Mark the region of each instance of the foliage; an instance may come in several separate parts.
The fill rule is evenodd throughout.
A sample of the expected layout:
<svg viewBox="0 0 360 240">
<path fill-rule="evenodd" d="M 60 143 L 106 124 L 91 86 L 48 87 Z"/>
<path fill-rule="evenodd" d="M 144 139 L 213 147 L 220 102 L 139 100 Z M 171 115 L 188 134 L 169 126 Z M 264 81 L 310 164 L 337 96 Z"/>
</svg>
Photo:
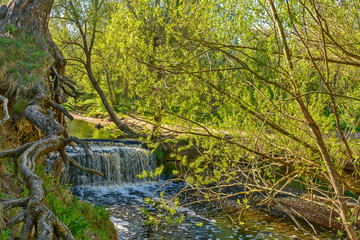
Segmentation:
<svg viewBox="0 0 360 240">
<path fill-rule="evenodd" d="M 115 139 L 122 138 L 124 135 L 124 133 L 120 130 L 117 128 L 115 124 L 110 124 L 112 125 L 108 125 L 104 127 L 104 130 L 107 132 L 110 139 Z"/>
<path fill-rule="evenodd" d="M 66 56 L 71 60 L 71 67 L 67 69 L 68 74 L 78 81 L 79 92 L 83 93 L 77 101 L 70 99 L 68 101 L 70 105 L 78 105 L 80 109 L 85 109 L 93 113 L 106 113 L 106 110 L 98 96 L 98 94 L 89 79 L 89 74 L 96 78 L 97 83 L 104 91 L 107 95 L 109 91 L 106 81 L 106 77 L 104 73 L 104 69 L 107 65 L 102 63 L 102 55 L 97 43 L 101 41 L 102 31 L 97 30 L 105 28 L 106 20 L 113 8 L 113 1 L 79 1 L 57 0 L 55 3 L 53 15 L 55 16 L 50 27 L 51 31 L 58 33 L 54 37 L 55 42 L 61 46 L 68 46 L 62 50 Z M 91 75 L 86 68 L 87 57 L 91 58 Z M 88 43 L 84 46 L 82 40 L 82 33 Z M 83 54 L 86 48 L 89 54 Z M 79 27 L 85 29 L 80 31 Z"/>
<path fill-rule="evenodd" d="M 124 111 L 146 116 L 156 127 L 144 131 L 150 135 L 149 140 L 154 141 L 154 135 L 161 136 L 160 126 L 171 127 L 189 139 L 188 145 L 180 150 L 173 157 L 182 163 L 182 173 L 177 175 L 209 200 L 236 196 L 242 192 L 227 195 L 222 192 L 224 186 L 238 186 L 249 194 L 261 192 L 272 200 L 279 192 L 275 188 L 281 189 L 290 183 L 299 181 L 325 198 L 329 198 L 338 203 L 334 210 L 340 213 L 343 225 L 353 228 L 353 214 L 347 209 L 343 192 L 343 188 L 356 196 L 360 194 L 358 160 L 360 148 L 355 135 L 359 128 L 359 103 L 360 99 L 358 78 L 360 62 L 359 47 L 359 6 L 352 2 L 326 0 L 312 1 L 245 1 L 241 0 L 221 1 L 206 0 L 194 1 L 146 1 L 135 1 L 105 2 L 116 5 L 113 10 L 103 7 L 100 15 L 91 24 L 107 25 L 98 36 L 94 47 L 98 53 L 93 62 L 100 84 L 107 90 L 103 65 L 109 69 L 118 106 L 127 106 Z M 64 46 L 73 39 L 70 22 L 63 25 L 52 26 L 55 32 L 62 33 Z M 85 93 L 78 104 L 84 106 L 86 101 L 96 102 L 94 92 L 85 81 L 78 81 Z M 194 148 L 198 153 L 194 159 L 189 159 L 185 153 Z M 79 50 L 73 47 L 67 49 L 66 54 L 73 54 Z M 70 72 L 81 76 L 75 66 Z M 351 236 L 352 230 L 346 229 Z"/>
<path fill-rule="evenodd" d="M 1 235 L 1 239 L 9 239 L 10 237 L 10 229 L 6 230 L 1 230 L 0 234 L 1 233 L 1 234 L 0 237 Z"/>
<path fill-rule="evenodd" d="M 159 202 L 153 200 L 149 198 L 144 198 L 144 203 L 152 207 L 150 209 L 149 211 L 146 207 L 141 208 L 142 212 L 146 215 L 147 220 L 146 220 L 145 224 L 152 225 L 167 224 L 165 225 L 171 224 L 175 224 L 180 222 L 183 221 L 184 217 L 183 215 L 178 215 L 176 209 L 178 208 L 179 202 L 177 199 L 174 202 L 166 201 L 163 197 L 163 192 L 159 194 L 162 198 Z M 158 214 L 154 214 L 155 211 Z"/>
</svg>

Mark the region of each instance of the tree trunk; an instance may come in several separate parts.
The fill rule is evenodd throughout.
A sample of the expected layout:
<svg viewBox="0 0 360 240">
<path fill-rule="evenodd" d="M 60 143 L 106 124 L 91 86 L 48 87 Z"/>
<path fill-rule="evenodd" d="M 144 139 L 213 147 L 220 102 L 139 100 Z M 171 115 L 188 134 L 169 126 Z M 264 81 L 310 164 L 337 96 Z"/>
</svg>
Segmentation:
<svg viewBox="0 0 360 240">
<path fill-rule="evenodd" d="M 105 65 L 105 64 L 103 65 L 106 77 L 107 84 L 109 93 L 109 97 L 111 104 L 112 105 L 114 109 L 116 109 L 116 105 L 114 100 L 111 86 L 110 79 L 110 78 L 107 67 Z"/>
<path fill-rule="evenodd" d="M 34 32 L 39 32 L 43 34 L 48 34 L 48 25 L 50 13 L 53 4 L 53 0 L 11 0 L 6 4 L 1 6 L 0 11 L 0 28 L 3 28 L 5 24 L 9 23 L 18 28 L 30 30 Z"/>
<path fill-rule="evenodd" d="M 20 199 L 0 199 L 0 209 L 22 208 L 21 212 L 10 219 L 7 223 L 8 227 L 16 224 L 23 223 L 21 234 L 21 239 L 71 239 L 75 239 L 68 228 L 49 210 L 45 202 L 46 194 L 54 190 L 49 189 L 45 190 L 42 179 L 35 172 L 35 168 L 37 164 L 42 163 L 38 159 L 45 154 L 53 152 L 63 152 L 66 145 L 72 142 L 80 142 L 74 138 L 66 138 L 66 134 L 64 126 L 61 123 L 64 117 L 64 113 L 71 119 L 71 115 L 59 103 L 60 99 L 64 99 L 64 92 L 57 86 L 52 86 L 52 80 L 59 82 L 59 84 L 66 83 L 68 87 L 73 81 L 64 77 L 64 71 L 66 62 L 61 52 L 53 41 L 48 29 L 48 23 L 51 9 L 53 4 L 53 0 L 12 0 L 0 7 L 0 32 L 6 30 L 8 23 L 26 33 L 32 32 L 36 39 L 36 45 L 45 51 L 46 56 L 44 64 L 39 67 L 44 76 L 38 77 L 33 91 L 30 95 L 35 97 L 25 107 L 23 115 L 31 123 L 41 130 L 44 137 L 35 142 L 27 143 L 15 149 L 0 152 L 0 158 L 9 157 L 13 157 L 16 172 L 19 159 L 20 161 L 19 169 L 21 177 L 25 185 L 29 192 L 28 197 Z M 4 108 L 7 107 L 7 98 L 9 98 L 9 102 L 13 102 L 15 96 L 8 93 L 9 96 L 1 96 L 8 89 L 0 88 L 1 101 L 3 102 Z M 66 167 L 69 162 L 76 167 L 80 168 L 83 167 L 67 156 L 62 159 Z M 9 116 L 8 111 L 4 110 L 5 116 L 0 122 L 0 126 L 6 121 Z M 92 172 L 102 176 L 102 174 L 93 170 L 83 168 L 84 171 Z M 0 78 L 0 86 L 3 86 L 2 82 L 4 79 Z M 59 114 L 54 115 L 54 111 L 58 111 Z M 22 70 L 18 69 L 20 75 Z M 52 98 L 61 95 L 61 97 Z"/>
<path fill-rule="evenodd" d="M 111 118 L 119 129 L 128 134 L 132 133 L 131 129 L 120 121 L 113 110 L 108 101 L 104 93 L 98 84 L 92 72 L 90 57 L 91 56 L 87 56 L 87 61 L 86 70 L 89 78 L 93 86 L 99 95 L 105 107 Z"/>
<path fill-rule="evenodd" d="M 104 93 L 97 82 L 93 74 L 92 69 L 92 61 L 91 57 L 96 35 L 96 26 L 97 25 L 93 26 L 91 37 L 88 36 L 86 29 L 83 29 L 83 25 L 74 14 L 74 22 L 78 29 L 81 37 L 82 43 L 83 44 L 82 48 L 84 52 L 86 60 L 85 61 L 81 60 L 81 61 L 85 68 L 88 76 L 93 86 L 99 95 L 105 107 L 111 118 L 119 129 L 128 134 L 133 134 L 133 131 L 119 120 L 109 103 Z M 70 0 L 70 5 L 74 6 L 72 2 Z"/>
</svg>

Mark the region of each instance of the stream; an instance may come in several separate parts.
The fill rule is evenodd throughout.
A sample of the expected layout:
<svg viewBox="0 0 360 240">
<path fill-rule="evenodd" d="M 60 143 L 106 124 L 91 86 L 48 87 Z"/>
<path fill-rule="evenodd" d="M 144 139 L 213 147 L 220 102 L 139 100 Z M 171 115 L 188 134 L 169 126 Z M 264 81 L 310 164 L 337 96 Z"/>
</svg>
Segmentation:
<svg viewBox="0 0 360 240">
<path fill-rule="evenodd" d="M 147 179 L 138 179 L 136 175 L 155 168 L 155 159 L 149 152 L 142 148 L 141 143 L 134 140 L 127 141 L 115 140 L 95 140 L 99 139 L 108 139 L 109 132 L 102 129 L 95 129 L 94 124 L 79 120 L 68 122 L 67 130 L 69 135 L 87 139 L 94 155 L 92 160 L 87 159 L 82 149 L 67 149 L 69 154 L 84 166 L 93 168 L 104 173 L 104 178 L 80 172 L 75 169 L 70 169 L 68 181 L 74 185 L 73 194 L 83 200 L 106 207 L 111 215 L 111 219 L 117 230 L 119 239 L 220 239 L 314 239 L 311 235 L 311 229 L 300 230 L 287 216 L 276 217 L 257 209 L 251 209 L 244 211 L 240 220 L 237 212 L 228 215 L 223 211 L 210 203 L 178 208 L 176 217 L 183 216 L 183 222 L 167 224 L 163 222 L 156 226 L 146 224 L 146 218 L 142 208 L 151 213 L 157 213 L 155 207 L 151 204 L 145 204 L 144 198 L 152 198 L 155 202 L 160 201 L 159 193 L 163 191 L 165 196 L 172 196 L 185 185 L 181 182 L 173 182 L 164 186 L 165 179 L 154 181 Z M 336 232 L 315 225 L 318 232 L 317 239 L 338 239 Z"/>
</svg>

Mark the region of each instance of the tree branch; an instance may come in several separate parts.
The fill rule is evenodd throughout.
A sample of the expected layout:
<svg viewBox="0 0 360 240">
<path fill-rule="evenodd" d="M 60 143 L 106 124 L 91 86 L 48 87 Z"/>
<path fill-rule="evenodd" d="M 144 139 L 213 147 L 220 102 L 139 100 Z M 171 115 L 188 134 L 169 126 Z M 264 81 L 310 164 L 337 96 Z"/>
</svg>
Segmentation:
<svg viewBox="0 0 360 240">
<path fill-rule="evenodd" d="M 321 91 L 313 91 L 311 92 L 307 92 L 296 96 L 292 98 L 282 100 L 282 102 L 294 100 L 302 97 L 307 95 L 316 94 L 324 94 L 338 97 L 345 98 L 357 101 L 360 101 L 360 99 L 358 98 L 351 97 L 339 94 L 327 92 Z"/>
<path fill-rule="evenodd" d="M 75 167 L 85 172 L 95 174 L 100 176 L 104 176 L 104 174 L 93 169 L 87 168 L 81 165 L 72 158 L 66 153 L 64 149 L 62 149 L 61 151 L 60 149 L 60 154 L 63 159 L 67 159 L 65 160 L 68 161 Z"/>
<path fill-rule="evenodd" d="M 60 104 L 53 102 L 55 101 L 50 100 L 49 102 L 50 106 L 51 106 L 59 110 L 67 117 L 72 121 L 74 119 L 73 117 L 68 111 L 65 107 Z"/>
</svg>

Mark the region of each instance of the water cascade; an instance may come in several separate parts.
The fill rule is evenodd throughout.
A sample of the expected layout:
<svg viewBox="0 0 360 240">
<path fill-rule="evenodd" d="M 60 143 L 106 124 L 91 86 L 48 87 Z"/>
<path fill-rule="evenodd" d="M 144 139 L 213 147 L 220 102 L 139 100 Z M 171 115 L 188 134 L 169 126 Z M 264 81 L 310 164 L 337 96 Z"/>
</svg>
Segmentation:
<svg viewBox="0 0 360 240">
<path fill-rule="evenodd" d="M 87 173 L 73 167 L 70 167 L 67 177 L 68 182 L 76 186 L 102 186 L 121 185 L 124 183 L 135 183 L 141 181 L 146 181 L 146 179 L 139 179 L 137 176 L 145 171 L 150 171 L 155 169 L 155 158 L 149 150 L 142 148 L 140 143 L 135 141 L 129 142 L 120 141 L 88 140 L 92 155 L 92 159 L 86 156 L 84 149 L 80 146 L 73 147 L 69 146 L 66 150 L 71 157 L 84 167 L 91 168 L 103 173 L 104 177 L 99 176 Z"/>
<path fill-rule="evenodd" d="M 128 239 L 132 240 L 143 239 L 155 240 L 162 239 L 262 239 L 270 240 L 279 239 L 313 239 L 311 236 L 298 231 L 292 224 L 279 218 L 275 218 L 263 212 L 253 211 L 246 211 L 242 212 L 241 224 L 236 224 L 230 219 L 228 214 L 209 204 L 205 203 L 189 208 L 178 208 L 177 216 L 184 215 L 184 219 L 181 223 L 167 224 L 160 224 L 156 226 L 150 226 L 145 223 L 147 218 L 142 209 L 158 214 L 164 214 L 151 204 L 146 204 L 142 199 L 151 198 L 155 201 L 160 202 L 160 192 L 169 199 L 186 185 L 182 182 L 174 182 L 164 185 L 165 180 L 151 181 L 147 179 L 140 179 L 136 176 L 146 170 L 155 170 L 155 158 L 149 151 L 142 147 L 140 142 L 133 140 L 126 141 L 102 139 L 86 139 L 93 155 L 92 159 L 86 157 L 84 149 L 79 146 L 66 148 L 69 155 L 82 165 L 102 172 L 105 176 L 101 177 L 83 172 L 73 167 L 69 169 L 67 180 L 74 185 L 72 188 L 73 194 L 82 199 L 98 205 L 105 206 L 111 214 L 111 219 L 117 230 L 119 239 Z M 82 129 L 87 123 L 79 121 L 68 122 L 69 130 L 69 135 L 81 138 L 86 137 L 107 137 L 105 133 L 95 129 L 92 124 L 93 131 Z M 323 235 L 318 235 L 322 239 L 335 239 L 333 234 L 328 235 L 325 231 Z M 237 213 L 233 213 L 231 218 L 235 219 L 239 217 Z M 198 227 L 198 223 L 202 223 L 202 227 Z"/>
</svg>

